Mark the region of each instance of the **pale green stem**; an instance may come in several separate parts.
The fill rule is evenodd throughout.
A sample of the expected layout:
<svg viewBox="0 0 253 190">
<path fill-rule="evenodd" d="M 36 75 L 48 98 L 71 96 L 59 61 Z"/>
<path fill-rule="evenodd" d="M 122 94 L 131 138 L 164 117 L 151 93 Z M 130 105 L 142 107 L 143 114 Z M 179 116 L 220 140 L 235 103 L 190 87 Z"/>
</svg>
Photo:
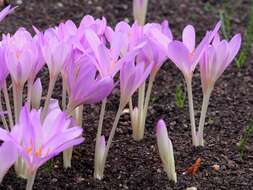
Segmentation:
<svg viewBox="0 0 253 190">
<path fill-rule="evenodd" d="M 101 172 L 103 175 L 104 171 L 105 165 L 108 154 L 112 141 L 113 137 L 114 137 L 117 126 L 122 112 L 125 106 L 124 106 L 120 103 L 115 119 L 113 125 L 112 129 L 110 133 L 109 138 L 107 142 L 105 151 L 104 156 L 102 160 L 101 168 Z"/>
<path fill-rule="evenodd" d="M 193 145 L 196 146 L 197 144 L 196 130 L 195 121 L 194 108 L 193 103 L 192 86 L 192 81 L 193 80 L 190 79 L 186 80 L 187 87 L 188 99 L 189 108 L 190 118 L 191 125 L 192 141 Z"/>
<path fill-rule="evenodd" d="M 81 104 L 78 108 L 77 116 L 75 117 L 77 117 L 77 121 L 80 127 L 82 127 L 83 121 L 83 112 L 84 106 L 82 105 Z"/>
<path fill-rule="evenodd" d="M 29 175 L 27 179 L 26 190 L 32 190 L 33 188 L 33 186 L 35 179 L 37 171 L 33 171 L 32 174 Z"/>
<path fill-rule="evenodd" d="M 2 104 L 2 100 L 0 95 L 0 112 L 2 112 L 0 115 L 1 115 L 1 119 L 3 123 L 4 128 L 9 131 L 8 125 L 3 112 L 4 112 L 3 109 Z"/>
<path fill-rule="evenodd" d="M 14 126 L 12 113 L 10 103 L 8 91 L 6 81 L 4 81 L 3 89 L 4 97 L 5 101 L 8 114 L 9 124 L 11 129 L 13 126 Z"/>
<path fill-rule="evenodd" d="M 129 109 L 131 120 L 132 120 L 133 109 L 132 96 L 129 100 Z"/>
<path fill-rule="evenodd" d="M 202 106 L 201 110 L 201 114 L 199 124 L 197 136 L 197 146 L 204 146 L 203 132 L 204 130 L 205 120 L 208 107 L 210 97 L 212 90 L 212 88 L 211 88 L 207 90 L 205 94 L 204 92 Z"/>
<path fill-rule="evenodd" d="M 63 160 L 64 168 L 70 168 L 71 166 L 71 162 L 73 150 L 73 147 L 71 147 L 63 151 Z M 70 105 L 69 103 L 66 111 L 67 115 L 71 116 L 75 118 L 75 110 L 72 110 L 69 105 Z"/>
<path fill-rule="evenodd" d="M 33 80 L 28 80 L 28 85 L 27 100 L 28 107 L 29 111 L 31 107 L 31 102 L 32 92 L 33 84 Z"/>
<path fill-rule="evenodd" d="M 139 87 L 138 92 L 138 125 L 135 127 L 140 128 L 142 120 L 142 119 L 144 112 L 144 108 L 145 92 L 145 82 Z M 135 134 L 132 135 L 135 137 Z"/>
<path fill-rule="evenodd" d="M 144 104 L 143 111 L 142 110 L 143 114 L 140 117 L 140 124 L 138 132 L 139 134 L 137 135 L 138 137 L 137 141 L 138 140 L 142 140 L 144 136 L 145 123 L 146 119 L 147 112 L 150 99 L 153 83 L 155 78 L 155 74 L 151 74 L 150 76 L 147 90 Z"/>
<path fill-rule="evenodd" d="M 94 176 L 96 179 L 96 176 L 100 176 L 101 174 L 101 168 L 100 170 L 101 163 L 98 163 L 97 159 L 98 160 L 99 160 L 98 157 L 99 142 L 102 132 L 103 121 L 104 119 L 106 105 L 107 99 L 106 97 L 104 100 L 103 98 L 100 114 L 99 119 L 99 123 L 96 136 L 95 154 L 94 165 L 95 170 L 94 171 Z"/>
<path fill-rule="evenodd" d="M 43 113 L 42 117 L 44 121 L 46 115 L 48 111 L 48 108 L 50 100 L 52 96 L 54 87 L 56 82 L 57 77 L 50 77 L 50 79 L 48 91 L 45 102 L 44 107 Z"/>
</svg>

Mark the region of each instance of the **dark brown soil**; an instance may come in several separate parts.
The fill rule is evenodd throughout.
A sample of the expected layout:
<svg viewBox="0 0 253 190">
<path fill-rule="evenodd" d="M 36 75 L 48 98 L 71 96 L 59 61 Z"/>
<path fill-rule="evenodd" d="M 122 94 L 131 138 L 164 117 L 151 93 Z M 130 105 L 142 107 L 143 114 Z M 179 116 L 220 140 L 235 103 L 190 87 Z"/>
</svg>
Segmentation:
<svg viewBox="0 0 253 190">
<path fill-rule="evenodd" d="M 206 121 L 205 132 L 206 147 L 197 149 L 192 147 L 191 141 L 187 101 L 183 109 L 178 108 L 175 104 L 175 86 L 183 81 L 182 75 L 172 63 L 166 62 L 159 72 L 154 87 L 146 127 L 145 139 L 139 143 L 132 140 L 129 119 L 129 115 L 125 114 L 121 118 L 109 156 L 106 166 L 105 177 L 102 181 L 93 180 L 93 164 L 95 137 L 100 105 L 85 106 L 84 121 L 84 129 L 85 143 L 76 148 L 73 156 L 72 169 L 63 170 L 61 155 L 40 169 L 36 178 L 34 189 L 46 190 L 73 189 L 146 189 L 183 189 L 194 186 L 201 190 L 207 189 L 240 190 L 253 189 L 253 139 L 251 137 L 243 161 L 240 157 L 237 145 L 246 127 L 253 116 L 253 56 L 251 55 L 243 67 L 239 69 L 234 64 L 227 69 L 223 75 L 217 82 L 211 98 Z M 19 27 L 27 27 L 30 31 L 33 24 L 41 29 L 57 24 L 63 20 L 73 19 L 77 24 L 85 14 L 90 14 L 96 17 L 106 17 L 110 25 L 114 26 L 118 21 L 125 20 L 132 22 L 132 9 L 131 1 L 127 0 L 24 0 L 14 14 L 10 16 L 0 24 L 0 32 L 14 32 Z M 160 22 L 164 19 L 168 19 L 171 25 L 172 30 L 176 37 L 180 37 L 180 32 L 186 24 L 190 23 L 194 24 L 199 34 L 203 34 L 207 29 L 211 29 L 219 17 L 219 11 L 223 6 L 223 1 L 179 0 L 150 0 L 148 16 L 148 21 Z M 168 131 L 174 145 L 176 165 L 178 176 L 178 184 L 169 182 L 163 169 L 158 153 L 154 131 L 155 122 L 162 117 L 168 125 Z M 244 32 L 249 10 L 249 0 L 231 0 L 230 5 L 233 13 L 232 26 L 232 33 Z M 108 136 L 117 108 L 119 90 L 115 88 L 107 106 L 106 119 L 104 125 L 105 130 L 104 134 Z M 25 188 L 25 181 L 16 177 L 12 168 L 4 180 L 0 189 L 18 190 Z M 196 118 L 199 118 L 202 96 L 198 70 L 196 70 L 193 83 Z M 194 176 L 183 174 L 186 168 L 192 165 L 197 158 L 203 159 L 199 170 Z M 45 71 L 41 76 L 46 86 L 48 78 Z M 217 163 L 220 167 L 220 171 L 213 171 L 212 166 Z M 55 96 L 60 93 L 61 85 L 57 85 Z M 11 1 L 13 5 L 19 1 Z"/>
</svg>

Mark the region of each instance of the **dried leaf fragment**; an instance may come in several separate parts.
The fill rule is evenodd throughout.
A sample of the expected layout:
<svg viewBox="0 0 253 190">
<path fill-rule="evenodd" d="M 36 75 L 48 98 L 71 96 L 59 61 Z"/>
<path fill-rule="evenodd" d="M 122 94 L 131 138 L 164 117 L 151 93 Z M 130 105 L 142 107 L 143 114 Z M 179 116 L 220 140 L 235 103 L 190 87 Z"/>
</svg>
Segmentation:
<svg viewBox="0 0 253 190">
<path fill-rule="evenodd" d="M 193 165 L 188 168 L 187 167 L 186 173 L 190 174 L 195 175 L 197 171 L 198 171 L 201 164 L 201 160 L 202 162 L 201 158 L 198 158 Z"/>
</svg>

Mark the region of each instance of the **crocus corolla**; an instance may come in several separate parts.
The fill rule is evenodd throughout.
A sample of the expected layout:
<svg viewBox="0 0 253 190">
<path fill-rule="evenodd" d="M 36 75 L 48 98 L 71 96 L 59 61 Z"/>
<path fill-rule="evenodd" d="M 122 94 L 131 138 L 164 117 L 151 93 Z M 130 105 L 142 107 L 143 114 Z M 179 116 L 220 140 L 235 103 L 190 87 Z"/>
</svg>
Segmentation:
<svg viewBox="0 0 253 190">
<path fill-rule="evenodd" d="M 36 174 L 37 169 L 53 157 L 54 157 L 60 153 L 64 150 L 75 145 L 82 143 L 84 139 L 81 137 L 82 133 L 82 128 L 75 126 L 71 126 L 71 119 L 68 118 L 65 113 L 60 110 L 58 106 L 50 110 L 43 121 L 41 121 L 41 110 L 33 110 L 32 109 L 30 113 L 26 105 L 21 110 L 19 123 L 15 125 L 11 132 L 0 129 L 0 139 L 9 145 L 11 148 L 15 147 L 18 154 L 23 160 L 25 164 L 27 170 L 28 180 L 27 185 L 27 189 L 32 189 L 33 182 Z M 2 160 L 2 157 L 10 158 L 13 162 L 15 155 L 16 157 L 15 152 L 9 151 L 7 155 L 0 154 Z M 0 169 L 5 175 L 7 167 L 3 165 L 5 170 Z M 10 168 L 10 160 L 6 163 Z M 0 148 L 5 148 L 6 145 L 5 146 Z"/>
<path fill-rule="evenodd" d="M 239 50 L 241 45 L 241 35 L 239 34 L 235 35 L 229 42 L 225 40 L 220 40 L 218 33 L 214 39 L 211 45 L 208 47 L 200 60 L 200 72 L 203 94 L 203 100 L 200 119 L 198 131 L 197 136 L 197 146 L 204 146 L 204 142 L 203 135 L 205 120 L 207 110 L 212 90 L 216 81 L 221 75 L 224 71 L 231 63 L 235 57 Z"/>
<path fill-rule="evenodd" d="M 110 94 L 114 86 L 114 83 L 112 77 L 106 77 L 102 78 L 97 74 L 97 70 L 95 66 L 91 62 L 89 57 L 85 56 L 80 59 L 70 64 L 65 68 L 67 73 L 67 91 L 69 98 L 68 109 L 69 114 L 78 106 L 82 104 L 91 104 L 96 103 L 102 100 Z"/>
</svg>

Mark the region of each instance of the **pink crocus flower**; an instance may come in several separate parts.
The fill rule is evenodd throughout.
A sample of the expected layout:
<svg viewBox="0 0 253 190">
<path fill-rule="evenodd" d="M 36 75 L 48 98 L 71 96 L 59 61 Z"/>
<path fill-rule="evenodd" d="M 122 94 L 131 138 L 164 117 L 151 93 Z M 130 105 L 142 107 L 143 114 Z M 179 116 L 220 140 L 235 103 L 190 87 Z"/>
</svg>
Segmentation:
<svg viewBox="0 0 253 190">
<path fill-rule="evenodd" d="M 12 13 L 16 7 L 12 8 L 11 9 L 11 5 L 9 5 L 3 9 L 0 13 L 0 22 L 8 15 Z"/>
<path fill-rule="evenodd" d="M 35 176 L 37 169 L 53 157 L 54 157 L 60 153 L 64 150 L 75 145 L 82 143 L 84 139 L 81 137 L 82 133 L 82 128 L 75 126 L 70 127 L 71 123 L 71 119 L 68 118 L 65 113 L 60 110 L 58 106 L 50 110 L 46 117 L 44 121 L 41 121 L 41 110 L 33 110 L 29 113 L 27 106 L 24 106 L 21 111 L 19 123 L 13 128 L 11 132 L 5 130 L 0 128 L 0 139 L 5 142 L 0 148 L 0 152 L 6 153 L 0 155 L 1 162 L 0 175 L 1 179 L 6 172 L 14 163 L 18 158 L 17 154 L 22 157 L 25 163 L 28 174 L 28 184 L 31 176 Z"/>
<path fill-rule="evenodd" d="M 152 69 L 153 65 L 153 64 L 146 65 L 146 63 L 145 62 L 141 62 L 137 64 L 135 64 L 135 60 L 133 59 L 132 61 L 130 58 L 130 60 L 124 63 L 121 69 L 120 74 L 120 90 L 121 94 L 120 101 L 122 105 L 121 106 L 125 107 L 125 105 L 126 105 L 133 94 L 145 81 L 149 75 Z"/>
<path fill-rule="evenodd" d="M 210 97 L 216 81 L 221 75 L 224 71 L 231 63 L 235 57 L 239 50 L 241 45 L 241 35 L 239 34 L 235 35 L 229 42 L 225 40 L 220 40 L 218 33 L 211 44 L 207 49 L 200 60 L 200 70 L 201 80 L 203 92 L 203 100 L 199 125 L 197 136 L 197 140 L 198 146 L 204 146 L 204 141 L 203 137 L 205 120 L 206 115 Z"/>
<path fill-rule="evenodd" d="M 28 79 L 31 73 L 33 66 L 37 63 L 39 52 L 38 46 L 34 42 L 33 38 L 29 32 L 23 28 L 21 28 L 12 36 L 8 35 L 4 36 L 3 40 L 3 44 L 5 49 L 5 59 L 6 65 L 15 84 L 19 86 L 23 86 L 24 84 Z"/>
<path fill-rule="evenodd" d="M 72 45 L 69 40 L 65 41 L 64 39 L 59 38 L 58 33 L 52 28 L 45 31 L 43 36 L 41 40 L 41 48 L 43 57 L 48 67 L 51 79 L 52 78 L 56 78 L 61 71 L 62 68 L 65 63 L 68 59 L 71 53 L 72 49 Z"/>
<path fill-rule="evenodd" d="M 101 76 L 101 77 L 105 77 L 109 76 L 114 77 L 114 76 L 120 69 L 123 61 L 119 61 L 119 58 L 122 45 L 119 41 L 123 38 L 122 37 L 119 32 L 114 34 L 110 44 L 111 46 L 109 50 L 105 45 L 99 38 L 99 36 L 92 30 L 88 29 L 86 30 L 85 31 L 85 36 L 88 43 L 92 52 L 91 51 L 91 56 L 93 55 L 95 59 L 93 62 L 98 70 Z"/>
<path fill-rule="evenodd" d="M 40 45 L 40 39 L 43 34 L 41 33 L 39 33 L 34 35 L 33 40 L 34 42 L 37 47 L 37 61 L 33 64 L 32 69 L 32 71 L 28 79 L 32 83 L 33 83 L 36 77 L 36 76 L 38 73 L 42 68 L 45 64 L 45 61 L 42 55 L 42 53 Z"/>
<path fill-rule="evenodd" d="M 66 81 L 67 87 L 67 91 L 69 98 L 68 111 L 73 111 L 73 109 L 82 104 L 91 104 L 96 103 L 102 100 L 110 94 L 114 86 L 112 77 L 108 76 L 104 77 L 97 75 L 97 70 L 94 64 L 92 64 L 92 60 L 88 56 L 84 56 L 76 61 L 74 61 L 70 64 L 66 66 L 65 70 L 67 78 Z"/>
<path fill-rule="evenodd" d="M 213 88 L 215 82 L 222 74 L 226 68 L 230 65 L 232 61 L 235 57 L 239 50 L 241 45 L 241 35 L 239 34 L 235 35 L 229 42 L 225 40 L 220 40 L 220 38 L 218 34 L 217 34 L 214 39 L 212 43 L 207 49 L 200 60 L 200 70 L 202 86 L 204 92 L 206 92 L 208 88 Z"/>
<path fill-rule="evenodd" d="M 195 41 L 195 30 L 193 26 L 191 25 L 186 26 L 183 31 L 182 38 L 182 42 L 180 41 L 172 41 L 168 46 L 168 51 L 167 49 L 168 56 L 171 60 L 182 72 L 186 80 L 190 80 L 195 69 L 200 59 L 208 45 L 218 31 L 221 25 L 221 22 L 218 22 L 215 27 L 213 31 L 209 32 L 207 32 L 205 36 L 201 41 L 197 47 L 196 48 Z"/>
</svg>

